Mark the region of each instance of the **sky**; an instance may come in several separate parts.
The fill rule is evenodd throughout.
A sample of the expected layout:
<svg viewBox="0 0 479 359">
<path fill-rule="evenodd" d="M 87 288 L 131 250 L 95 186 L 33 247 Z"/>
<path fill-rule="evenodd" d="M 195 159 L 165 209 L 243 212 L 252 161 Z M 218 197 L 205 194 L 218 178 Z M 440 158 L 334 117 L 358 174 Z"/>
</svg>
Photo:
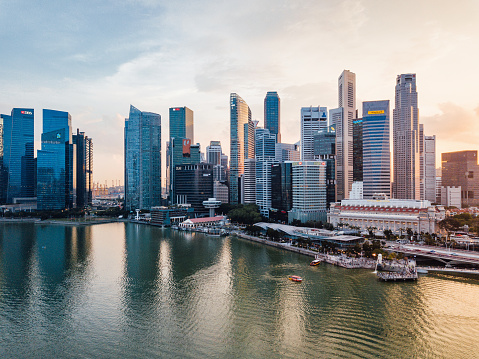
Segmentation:
<svg viewBox="0 0 479 359">
<path fill-rule="evenodd" d="M 195 141 L 200 143 L 203 153 L 211 140 L 220 140 L 225 153 L 229 155 L 229 94 L 237 92 L 251 107 L 253 117 L 263 125 L 263 102 L 267 91 L 277 91 L 281 99 L 281 126 L 282 142 L 296 143 L 300 136 L 300 108 L 304 106 L 323 106 L 334 108 L 338 106 L 337 80 L 342 71 L 348 69 L 356 74 L 357 107 L 361 110 L 362 101 L 389 100 L 392 114 L 396 76 L 402 73 L 416 73 L 420 122 L 424 124 L 426 135 L 436 135 L 437 167 L 442 152 L 479 149 L 479 72 L 477 68 L 479 56 L 479 0 L 458 0 L 454 2 L 438 0 L 346 0 L 342 1 L 296 0 L 193 1 L 115 0 L 52 1 L 0 0 L 0 113 L 9 113 L 13 107 L 35 108 L 35 148 L 40 149 L 43 108 L 69 111 L 74 131 L 78 128 L 94 141 L 94 182 L 123 183 L 123 131 L 130 104 L 143 111 L 159 113 L 162 117 L 163 159 L 168 132 L 168 111 L 169 107 L 186 106 L 194 111 Z"/>
</svg>

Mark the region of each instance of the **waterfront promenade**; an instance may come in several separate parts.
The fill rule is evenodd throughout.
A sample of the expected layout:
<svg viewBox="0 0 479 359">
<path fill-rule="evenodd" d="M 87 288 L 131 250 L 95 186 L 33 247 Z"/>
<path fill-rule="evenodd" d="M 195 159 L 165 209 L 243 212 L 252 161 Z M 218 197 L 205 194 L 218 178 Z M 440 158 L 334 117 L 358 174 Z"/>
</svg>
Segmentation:
<svg viewBox="0 0 479 359">
<path fill-rule="evenodd" d="M 459 249 L 454 249 L 441 247 L 411 244 L 391 244 L 384 249 L 389 251 L 400 252 L 405 254 L 425 257 L 437 260 L 446 263 L 458 263 L 479 265 L 479 252 L 470 251 Z"/>
</svg>

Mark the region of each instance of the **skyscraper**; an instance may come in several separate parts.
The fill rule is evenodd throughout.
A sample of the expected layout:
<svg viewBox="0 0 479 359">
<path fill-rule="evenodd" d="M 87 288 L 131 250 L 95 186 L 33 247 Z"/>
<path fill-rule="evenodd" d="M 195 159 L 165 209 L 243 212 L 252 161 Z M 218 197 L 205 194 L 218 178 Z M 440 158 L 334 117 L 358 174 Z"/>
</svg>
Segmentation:
<svg viewBox="0 0 479 359">
<path fill-rule="evenodd" d="M 191 143 L 194 143 L 194 132 L 193 111 L 187 107 L 173 107 L 169 109 L 169 131 L 170 135 L 169 138 L 186 138 L 191 140 Z"/>
<path fill-rule="evenodd" d="M 7 179 L 6 172 L 3 167 L 3 155 L 4 151 L 3 146 L 3 133 L 4 135 L 3 126 L 3 117 L 0 116 L 0 204 L 4 204 L 6 201 L 6 189 Z"/>
<path fill-rule="evenodd" d="M 431 136 L 425 136 L 424 139 L 424 185 L 425 199 L 432 203 L 436 202 L 436 139 L 435 135 Z"/>
<path fill-rule="evenodd" d="M 268 218 L 269 216 L 269 210 L 271 207 L 271 166 L 275 161 L 275 154 L 276 134 L 271 134 L 268 129 L 257 128 L 255 132 L 255 141 L 256 177 L 256 202 L 262 215 Z"/>
<path fill-rule="evenodd" d="M 383 101 L 371 101 L 363 102 L 363 199 L 372 199 L 375 193 L 384 193 L 390 197 L 390 133 L 389 100 Z"/>
<path fill-rule="evenodd" d="M 92 139 L 86 136 L 84 132 L 80 132 L 77 128 L 77 134 L 72 136 L 73 138 L 73 142 L 76 146 L 76 150 L 75 154 L 76 158 L 76 201 L 77 207 L 82 208 L 86 206 L 91 205 L 92 201 L 93 179 L 93 144 Z"/>
<path fill-rule="evenodd" d="M 353 122 L 353 182 L 359 182 L 363 181 L 363 118 L 356 118 Z"/>
<path fill-rule="evenodd" d="M 319 131 L 326 128 L 328 126 L 327 109 L 326 107 L 309 107 L 301 107 L 301 160 L 305 161 L 314 160 L 314 135 Z"/>
<path fill-rule="evenodd" d="M 195 164 L 184 164 L 175 166 L 174 186 L 175 190 L 175 195 L 177 198 L 175 203 L 190 204 L 194 209 L 195 213 L 207 213 L 209 210 L 204 207 L 202 202 L 213 197 L 213 172 L 212 165 L 208 163 L 197 163 Z"/>
<path fill-rule="evenodd" d="M 326 203 L 328 209 L 330 204 L 336 201 L 336 192 L 335 167 L 336 157 L 335 153 L 336 147 L 336 133 L 333 125 L 328 127 L 318 132 L 314 137 L 314 153 L 315 159 L 326 163 Z"/>
<path fill-rule="evenodd" d="M 402 74 L 397 76 L 395 99 L 395 108 L 393 111 L 393 142 L 394 164 L 394 174 L 393 197 L 399 199 L 420 199 L 420 151 L 417 92 L 416 87 L 416 74 Z"/>
<path fill-rule="evenodd" d="M 331 124 L 336 128 L 336 170 L 337 192 L 337 201 L 348 198 L 351 188 L 353 180 L 353 122 L 356 112 L 356 78 L 354 73 L 348 70 L 344 70 L 338 79 L 338 109 L 330 110 L 330 118 Z"/>
<path fill-rule="evenodd" d="M 226 182 L 226 168 L 222 164 L 221 160 L 221 156 L 223 155 L 220 141 L 210 141 L 210 145 L 206 147 L 206 162 L 213 164 L 213 176 L 215 181 Z"/>
<path fill-rule="evenodd" d="M 229 176 L 230 192 L 230 204 L 238 204 L 240 199 L 238 195 L 238 177 L 244 173 L 245 147 L 245 126 L 251 119 L 251 111 L 249 107 L 241 97 L 235 93 L 231 93 L 230 98 L 230 171 Z"/>
<path fill-rule="evenodd" d="M 281 142 L 280 125 L 280 99 L 276 91 L 267 92 L 264 102 L 264 128 L 269 130 L 271 134 L 276 135 L 276 139 L 279 144 Z"/>
<path fill-rule="evenodd" d="M 41 138 L 41 149 L 37 153 L 37 208 L 40 210 L 60 210 L 74 207 L 76 203 L 76 171 L 74 151 L 74 147 L 72 139 L 72 133 L 71 116 L 68 112 L 45 109 L 43 111 L 43 132 Z"/>
<path fill-rule="evenodd" d="M 187 164 L 199 164 L 201 161 L 200 144 L 191 144 L 191 140 L 184 138 L 170 138 L 170 143 L 169 141 L 167 159 L 169 162 L 169 167 L 171 170 L 169 174 L 169 193 L 170 197 L 169 200 L 170 204 L 175 204 L 179 203 L 175 186 L 175 178 L 176 172 L 175 168 L 180 165 Z"/>
<path fill-rule="evenodd" d="M 130 108 L 129 118 L 125 120 L 125 208 L 129 210 L 142 209 L 149 209 L 154 206 L 159 206 L 161 203 L 161 116 L 155 113 L 143 112 L 131 105 Z"/>
<path fill-rule="evenodd" d="M 441 158 L 442 166 L 442 187 L 461 187 L 461 194 L 462 204 L 476 206 L 479 204 L 479 173 L 478 156 L 476 150 L 470 151 L 463 151 L 446 153 L 442 153 Z"/>
<path fill-rule="evenodd" d="M 3 160 L 4 178 L 7 182 L 3 184 L 4 190 L 4 196 L 6 203 L 13 203 L 13 198 L 26 197 L 35 197 L 35 192 L 36 178 L 34 156 L 34 110 L 26 108 L 13 108 L 10 115 L 1 115 L 3 122 Z"/>
</svg>

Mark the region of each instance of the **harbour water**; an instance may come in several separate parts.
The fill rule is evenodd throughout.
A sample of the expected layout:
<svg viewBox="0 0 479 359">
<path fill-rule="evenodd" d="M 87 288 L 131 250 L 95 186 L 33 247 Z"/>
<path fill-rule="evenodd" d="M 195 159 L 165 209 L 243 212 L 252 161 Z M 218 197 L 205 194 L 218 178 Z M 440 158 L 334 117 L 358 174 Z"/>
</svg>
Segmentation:
<svg viewBox="0 0 479 359">
<path fill-rule="evenodd" d="M 371 270 L 342 268 L 322 263 L 315 267 L 308 266 L 311 258 L 234 237 L 219 238 L 135 224 L 114 223 L 84 227 L 30 224 L 0 224 L 0 358 L 387 358 L 473 358 L 479 356 L 479 280 L 431 275 L 420 277 L 417 282 L 386 283 L 378 281 Z M 293 283 L 286 278 L 292 274 L 303 276 L 303 283 Z"/>
</svg>

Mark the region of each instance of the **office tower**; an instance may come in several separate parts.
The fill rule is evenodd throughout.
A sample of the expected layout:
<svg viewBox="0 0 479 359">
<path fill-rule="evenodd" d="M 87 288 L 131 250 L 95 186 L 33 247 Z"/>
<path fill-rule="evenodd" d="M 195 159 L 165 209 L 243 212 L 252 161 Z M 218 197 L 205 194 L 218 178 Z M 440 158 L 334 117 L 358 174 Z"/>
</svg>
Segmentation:
<svg viewBox="0 0 479 359">
<path fill-rule="evenodd" d="M 176 204 L 182 202 L 178 202 L 177 193 L 176 193 L 174 176 L 176 175 L 175 167 L 179 165 L 188 164 L 197 164 L 201 163 L 201 153 L 199 144 L 191 144 L 190 140 L 185 138 L 171 138 L 168 148 L 169 152 L 167 159 L 169 160 L 170 176 L 169 186 L 170 184 L 169 193 L 170 196 L 169 201 L 170 204 Z"/>
<path fill-rule="evenodd" d="M 328 126 L 327 109 L 326 107 L 309 107 L 301 107 L 301 160 L 306 161 L 313 160 L 314 156 L 314 134 Z"/>
<path fill-rule="evenodd" d="M 3 117 L 0 116 L 0 204 L 5 204 L 6 202 L 6 189 L 7 179 L 6 172 L 3 167 L 3 152 L 4 154 L 3 147 L 3 121 L 4 123 Z"/>
<path fill-rule="evenodd" d="M 461 187 L 452 187 L 448 186 L 446 187 L 441 187 L 441 192 L 440 199 L 439 203 L 444 206 L 449 207 L 453 207 L 460 208 L 462 207 L 461 202 Z"/>
<path fill-rule="evenodd" d="M 240 175 L 244 174 L 245 146 L 245 126 L 251 119 L 251 111 L 249 107 L 241 97 L 235 93 L 231 93 L 230 98 L 230 170 L 229 174 L 230 194 L 230 204 L 238 204 L 240 199 L 239 194 L 238 180 Z"/>
<path fill-rule="evenodd" d="M 68 112 L 45 109 L 43 111 L 43 132 L 41 136 L 41 149 L 37 153 L 37 208 L 40 210 L 61 210 L 75 207 L 76 201 L 76 166 L 72 136 L 71 116 Z"/>
<path fill-rule="evenodd" d="M 363 102 L 363 114 L 362 118 L 363 124 L 363 195 L 364 199 L 372 199 L 374 194 L 379 193 L 383 193 L 390 197 L 390 127 L 389 106 L 389 100 L 383 101 L 369 101 Z"/>
<path fill-rule="evenodd" d="M 4 174 L 3 193 L 0 197 L 4 197 L 6 203 L 13 203 L 14 198 L 19 198 L 34 197 L 36 192 L 36 181 L 34 151 L 34 110 L 25 108 L 13 108 L 10 115 L 1 115 L 3 122 L 3 166 Z"/>
<path fill-rule="evenodd" d="M 461 197 L 463 205 L 474 206 L 479 205 L 479 167 L 477 163 L 477 151 L 463 151 L 446 153 L 442 153 L 441 158 L 442 166 L 442 187 L 461 187 Z"/>
<path fill-rule="evenodd" d="M 194 130 L 193 111 L 186 107 L 174 107 L 169 109 L 169 138 L 186 138 L 191 140 L 191 143 L 194 143 Z"/>
<path fill-rule="evenodd" d="M 315 221 L 326 221 L 326 214 L 327 210 L 326 201 L 326 165 L 324 162 L 310 161 L 305 161 L 301 162 L 292 162 L 292 175 L 293 207 L 289 214 L 289 223 L 295 219 L 302 222 Z"/>
<path fill-rule="evenodd" d="M 271 164 L 271 206 L 273 210 L 289 212 L 292 208 L 292 161 L 286 161 L 288 162 L 276 163 Z"/>
<path fill-rule="evenodd" d="M 330 120 L 336 131 L 336 175 L 337 191 L 336 196 L 338 201 L 343 199 L 347 199 L 353 182 L 353 122 L 356 112 L 356 81 L 355 74 L 348 70 L 344 70 L 338 79 L 338 108 L 330 111 Z"/>
<path fill-rule="evenodd" d="M 440 176 L 436 176 L 435 185 L 436 190 L 435 191 L 436 198 L 435 201 L 437 203 L 441 203 L 441 193 L 442 181 L 442 177 Z M 437 169 L 436 172 L 437 173 L 438 173 Z"/>
<path fill-rule="evenodd" d="M 269 217 L 269 210 L 271 207 L 271 166 L 275 161 L 275 153 L 276 135 L 271 133 L 268 129 L 257 128 L 255 132 L 255 148 L 256 170 L 256 202 L 262 215 L 267 218 Z"/>
<path fill-rule="evenodd" d="M 402 74 L 397 76 L 395 99 L 395 108 L 393 111 L 393 142 L 394 164 L 394 185 L 393 197 L 399 199 L 420 199 L 420 166 L 418 108 L 416 81 L 416 74 Z"/>
<path fill-rule="evenodd" d="M 268 92 L 264 100 L 264 128 L 269 130 L 271 134 L 276 135 L 277 142 L 280 143 L 281 141 L 280 126 L 280 99 L 277 92 L 273 91 L 274 92 Z"/>
<path fill-rule="evenodd" d="M 353 122 L 353 182 L 359 182 L 363 181 L 363 122 L 362 118 L 356 118 Z"/>
<path fill-rule="evenodd" d="M 329 208 L 331 203 L 336 202 L 336 192 L 335 167 L 336 157 L 335 153 L 336 147 L 336 134 L 334 126 L 330 126 L 314 135 L 314 157 L 315 159 L 326 163 L 326 200 L 327 208 Z"/>
<path fill-rule="evenodd" d="M 424 136 L 424 175 L 425 199 L 432 203 L 436 203 L 436 168 L 435 164 L 436 160 L 436 139 L 435 135 L 431 136 Z"/>
<path fill-rule="evenodd" d="M 291 161 L 298 161 L 300 160 L 300 156 L 301 154 L 299 148 L 299 143 L 292 144 L 282 143 L 276 143 L 275 148 L 275 153 L 276 161 L 280 162 Z"/>
<path fill-rule="evenodd" d="M 206 162 L 213 164 L 213 175 L 215 181 L 226 182 L 226 170 L 223 166 L 221 162 L 222 150 L 220 141 L 210 141 L 210 145 L 206 147 Z"/>
<path fill-rule="evenodd" d="M 195 164 L 187 164 L 175 165 L 174 186 L 175 189 L 176 203 L 181 204 L 190 204 L 196 213 L 208 213 L 208 209 L 203 206 L 203 201 L 213 198 L 213 169 L 211 164 L 207 163 L 197 163 Z"/>
<path fill-rule="evenodd" d="M 255 121 L 248 120 L 248 122 L 244 124 L 244 158 L 245 160 L 249 158 L 255 158 L 255 131 L 258 126 L 259 121 L 253 120 Z"/>
<path fill-rule="evenodd" d="M 77 207 L 82 208 L 92 204 L 93 176 L 93 144 L 92 139 L 86 136 L 84 132 L 80 132 L 77 128 L 77 134 L 72 136 L 73 143 L 76 147 L 75 155 L 76 157 L 76 201 Z"/>
<path fill-rule="evenodd" d="M 256 160 L 251 158 L 247 158 L 244 163 L 244 172 L 241 176 L 241 181 L 240 200 L 242 204 L 256 203 Z"/>
<path fill-rule="evenodd" d="M 229 201 L 229 193 L 227 184 L 223 182 L 218 181 L 214 181 L 213 188 L 213 192 L 214 198 L 215 198 L 223 203 L 228 203 Z"/>
<path fill-rule="evenodd" d="M 125 209 L 132 211 L 139 209 L 150 209 L 151 207 L 161 205 L 161 115 L 149 112 L 143 112 L 131 105 L 130 108 L 129 118 L 125 120 Z"/>
<path fill-rule="evenodd" d="M 419 145 L 419 177 L 420 195 L 420 199 L 423 200 L 425 199 L 425 166 L 424 161 L 425 163 L 424 154 L 424 128 L 423 124 L 419 124 L 419 133 L 418 137 Z"/>
</svg>

